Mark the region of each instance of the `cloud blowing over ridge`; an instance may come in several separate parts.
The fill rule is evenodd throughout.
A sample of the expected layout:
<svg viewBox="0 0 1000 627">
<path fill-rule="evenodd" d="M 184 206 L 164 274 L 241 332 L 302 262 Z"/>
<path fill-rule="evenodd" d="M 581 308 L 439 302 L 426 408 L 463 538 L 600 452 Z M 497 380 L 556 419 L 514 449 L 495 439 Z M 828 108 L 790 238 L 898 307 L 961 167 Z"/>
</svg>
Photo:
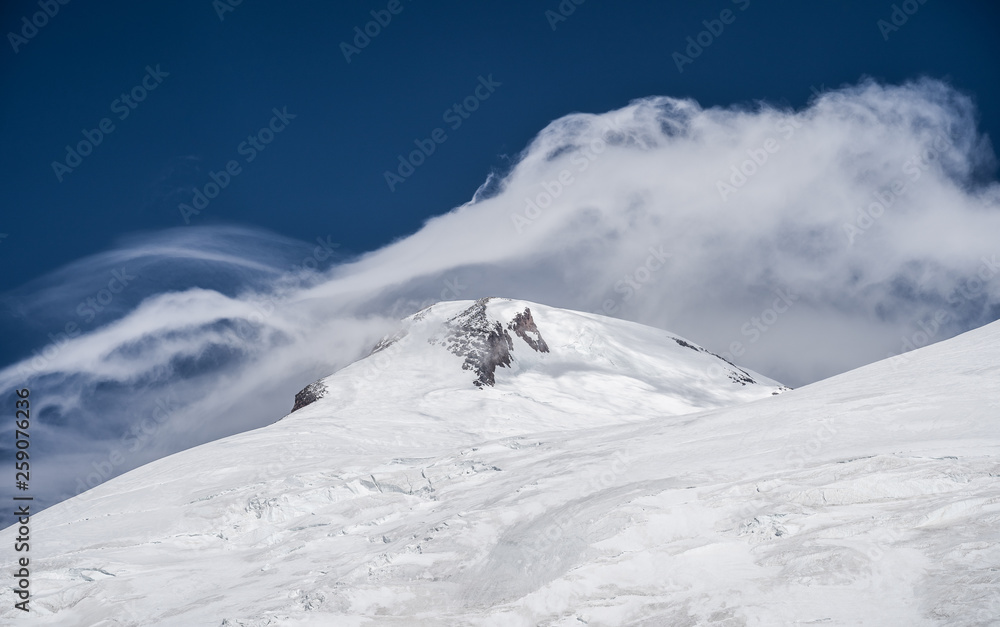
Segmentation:
<svg viewBox="0 0 1000 627">
<path fill-rule="evenodd" d="M 48 505 L 93 483 L 174 451 L 274 421 L 288 411 L 295 390 L 357 359 L 401 317 L 439 300 L 505 296 L 620 317 L 670 330 L 789 385 L 798 386 L 1000 319 L 1000 195 L 992 146 L 977 132 L 972 101 L 939 81 L 923 80 L 896 87 L 870 81 L 821 95 L 801 112 L 766 106 L 703 109 L 694 101 L 651 97 L 604 115 L 573 114 L 554 121 L 532 141 L 510 172 L 485 184 L 471 202 L 431 220 L 419 232 L 352 260 L 341 260 L 327 232 L 307 244 L 244 229 L 190 227 L 134 240 L 121 248 L 80 262 L 21 291 L 15 302 L 33 316 L 49 315 L 53 341 L 25 360 L 0 372 L 0 389 L 31 388 L 36 402 L 34 449 L 45 454 L 40 464 L 65 468 L 42 481 Z M 107 286 L 110 315 L 88 326 L 78 307 Z M 114 293 L 109 284 L 119 266 L 144 278 Z"/>
</svg>

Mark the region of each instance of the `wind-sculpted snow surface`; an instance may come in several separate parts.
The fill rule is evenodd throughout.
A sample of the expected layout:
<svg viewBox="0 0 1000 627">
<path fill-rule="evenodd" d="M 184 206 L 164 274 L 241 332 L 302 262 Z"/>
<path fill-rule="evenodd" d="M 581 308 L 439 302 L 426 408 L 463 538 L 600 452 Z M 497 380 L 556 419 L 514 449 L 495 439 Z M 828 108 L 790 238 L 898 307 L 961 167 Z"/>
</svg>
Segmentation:
<svg viewBox="0 0 1000 627">
<path fill-rule="evenodd" d="M 744 386 L 729 377 L 731 365 L 670 334 L 646 327 L 517 301 L 494 299 L 482 304 L 483 330 L 506 329 L 527 308 L 549 352 L 534 350 L 516 331 L 510 335 L 509 366 L 496 368 L 494 385 L 476 386 L 443 341 L 476 302 L 441 303 L 407 319 L 389 346 L 321 381 L 328 394 L 277 423 L 161 459 L 43 512 L 32 521 L 32 620 L 24 624 L 228 626 L 301 625 L 482 626 L 675 625 L 992 625 L 1000 609 L 1000 323 L 776 397 L 779 385 L 750 370 Z M 8 587 L 0 593 L 0 619 L 14 620 L 13 595 Z M 6 529 L 0 542 L 11 544 L 15 531 Z"/>
</svg>

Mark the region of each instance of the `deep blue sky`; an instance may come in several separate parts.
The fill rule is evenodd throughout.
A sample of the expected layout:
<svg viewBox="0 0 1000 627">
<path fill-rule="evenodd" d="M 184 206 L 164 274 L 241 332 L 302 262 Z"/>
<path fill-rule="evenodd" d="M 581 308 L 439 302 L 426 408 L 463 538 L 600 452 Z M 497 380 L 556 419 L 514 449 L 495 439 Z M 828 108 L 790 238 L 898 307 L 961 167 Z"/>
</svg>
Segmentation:
<svg viewBox="0 0 1000 627">
<path fill-rule="evenodd" d="M 877 21 L 890 19 L 894 3 L 865 1 L 814 2 L 749 0 L 677 3 L 585 1 L 552 28 L 545 12 L 558 10 L 560 2 L 401 2 L 402 11 L 348 64 L 341 49 L 388 1 L 282 3 L 245 0 L 220 20 L 213 2 L 68 2 L 15 53 L 7 35 L 40 10 L 37 1 L 4 1 L 0 14 L 5 40 L 0 51 L 2 218 L 0 222 L 0 294 L 80 258 L 112 247 L 123 235 L 185 225 L 177 206 L 235 158 L 243 170 L 192 224 L 248 224 L 307 241 L 328 233 L 349 253 L 369 251 L 419 228 L 426 219 L 467 201 L 492 169 L 502 169 L 550 120 L 574 111 L 603 112 L 648 95 L 688 96 L 707 106 L 764 100 L 799 108 L 815 89 L 856 82 L 862 75 L 893 82 L 925 75 L 946 79 L 978 101 L 982 130 L 996 138 L 1000 125 L 1000 10 L 995 2 L 927 0 L 886 42 Z M 2 363 L 47 342 L 48 327 L 2 313 Z M 439 126 L 448 137 L 409 179 L 390 191 L 382 174 Z M 60 183 L 50 164 L 108 117 L 115 129 Z M 681 73 L 672 57 L 726 8 L 736 19 Z M 237 145 L 270 122 L 275 106 L 296 116 L 250 164 Z M 502 84 L 454 131 L 441 118 L 447 108 L 473 94 L 481 75 Z M 122 121 L 112 102 L 141 83 L 149 65 L 170 74 Z"/>
</svg>

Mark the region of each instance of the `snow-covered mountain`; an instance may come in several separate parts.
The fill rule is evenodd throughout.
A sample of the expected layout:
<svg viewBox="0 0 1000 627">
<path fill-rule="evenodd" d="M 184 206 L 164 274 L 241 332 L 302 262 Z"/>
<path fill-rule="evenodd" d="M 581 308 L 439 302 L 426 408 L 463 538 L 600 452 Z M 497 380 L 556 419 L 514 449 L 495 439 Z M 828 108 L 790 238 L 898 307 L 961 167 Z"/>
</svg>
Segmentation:
<svg viewBox="0 0 1000 627">
<path fill-rule="evenodd" d="M 364 420 L 334 420 L 354 436 L 362 434 L 378 443 L 389 433 L 401 440 L 417 438 L 420 445 L 476 443 L 484 438 L 548 430 L 600 426 L 721 407 L 758 399 L 788 389 L 764 376 L 739 367 L 678 336 L 633 323 L 519 301 L 493 298 L 476 301 L 453 301 L 436 304 L 403 320 L 399 331 L 379 342 L 367 358 L 307 387 L 295 396 L 294 416 L 356 416 Z M 312 408 L 308 403 L 317 397 L 324 400 Z M 409 428 L 417 433 L 402 433 Z"/>
<path fill-rule="evenodd" d="M 294 412 L 270 426 L 207 444 L 143 466 L 32 518 L 32 625 L 531 625 L 1000 625 L 1000 323 L 788 393 L 776 382 L 738 367 L 681 338 L 639 325 L 517 300 L 440 303 L 409 318 L 365 358 L 297 394 Z M 20 619 L 10 587 L 0 592 L 0 618 Z M 0 532 L 0 542 L 12 545 L 15 530 Z"/>
</svg>

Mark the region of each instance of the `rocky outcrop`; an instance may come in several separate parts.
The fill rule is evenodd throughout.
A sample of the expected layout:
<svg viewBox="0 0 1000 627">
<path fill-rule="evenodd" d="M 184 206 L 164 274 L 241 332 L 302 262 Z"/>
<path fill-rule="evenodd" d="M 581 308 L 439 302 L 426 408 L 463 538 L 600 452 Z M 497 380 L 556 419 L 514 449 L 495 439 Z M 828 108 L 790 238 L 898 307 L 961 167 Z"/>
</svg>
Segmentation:
<svg viewBox="0 0 1000 627">
<path fill-rule="evenodd" d="M 371 356 L 388 348 L 403 338 L 408 334 L 406 330 L 401 330 L 390 336 L 388 335 L 380 339 L 370 352 L 368 356 Z"/>
<path fill-rule="evenodd" d="M 512 362 L 513 341 L 507 329 L 511 330 L 537 352 L 549 352 L 548 347 L 541 335 L 527 307 L 504 327 L 502 323 L 489 317 L 486 307 L 491 298 L 485 298 L 477 301 L 469 308 L 447 321 L 448 333 L 441 341 L 450 352 L 464 358 L 462 369 L 474 371 L 478 377 L 472 383 L 478 387 L 495 385 L 495 372 L 497 367 L 509 367 Z"/>
<path fill-rule="evenodd" d="M 508 324 L 508 328 L 512 330 L 537 352 L 548 353 L 549 349 L 541 335 L 532 317 L 530 309 L 526 307 L 524 312 L 517 314 L 512 321 Z"/>
<path fill-rule="evenodd" d="M 308 385 L 296 394 L 294 404 L 291 412 L 294 412 L 308 405 L 325 396 L 327 389 L 320 379 Z"/>
<path fill-rule="evenodd" d="M 675 342 L 682 346 L 698 352 L 703 352 L 714 356 L 732 366 L 727 373 L 728 378 L 735 383 L 745 386 L 748 384 L 757 384 L 758 382 L 751 377 L 749 373 L 742 369 L 723 357 L 702 347 L 691 344 L 679 338 L 674 338 Z"/>
</svg>

